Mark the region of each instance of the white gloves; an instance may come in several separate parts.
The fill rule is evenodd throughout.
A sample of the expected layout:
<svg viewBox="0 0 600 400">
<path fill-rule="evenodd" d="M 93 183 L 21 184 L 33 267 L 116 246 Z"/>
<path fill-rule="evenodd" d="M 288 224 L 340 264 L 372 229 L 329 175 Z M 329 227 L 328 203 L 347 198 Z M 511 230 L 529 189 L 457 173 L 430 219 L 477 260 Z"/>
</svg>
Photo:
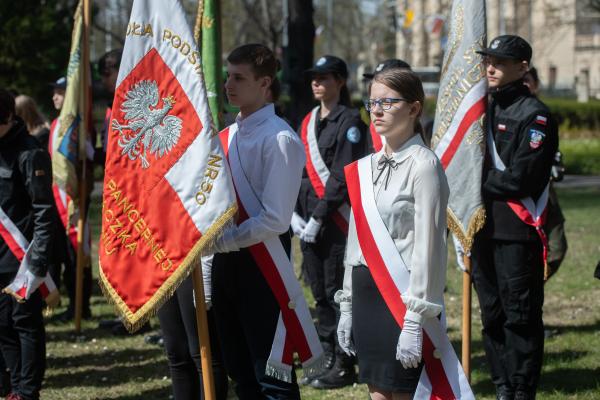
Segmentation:
<svg viewBox="0 0 600 400">
<path fill-rule="evenodd" d="M 300 236 L 300 239 L 308 243 L 316 243 L 316 238 L 319 232 L 321 225 L 321 223 L 316 220 L 312 217 L 311 217 Z"/>
<path fill-rule="evenodd" d="M 352 320 L 352 304 L 349 302 L 340 302 L 340 308 L 341 314 L 337 329 L 338 341 L 341 348 L 349 357 L 356 354 L 351 338 Z"/>
<path fill-rule="evenodd" d="M 208 256 L 203 256 L 201 259 L 203 281 L 206 309 L 210 310 L 212 306 L 212 282 L 211 278 L 212 270 L 213 255 Z"/>
<path fill-rule="evenodd" d="M 238 226 L 233 226 L 235 227 L 230 227 L 225 230 L 221 236 L 214 244 L 211 250 L 214 253 L 225 253 L 229 252 L 238 251 L 239 247 L 236 243 L 234 239 L 233 235 Z"/>
<path fill-rule="evenodd" d="M 305 220 L 300 217 L 295 211 L 292 216 L 291 223 L 291 227 L 293 232 L 297 237 L 301 237 L 302 234 L 307 224 Z"/>
<path fill-rule="evenodd" d="M 420 324 L 414 321 L 405 318 L 403 328 L 402 328 L 397 347 L 396 359 L 400 361 L 404 368 L 416 368 L 421 360 L 422 356 L 422 328 Z"/>
</svg>

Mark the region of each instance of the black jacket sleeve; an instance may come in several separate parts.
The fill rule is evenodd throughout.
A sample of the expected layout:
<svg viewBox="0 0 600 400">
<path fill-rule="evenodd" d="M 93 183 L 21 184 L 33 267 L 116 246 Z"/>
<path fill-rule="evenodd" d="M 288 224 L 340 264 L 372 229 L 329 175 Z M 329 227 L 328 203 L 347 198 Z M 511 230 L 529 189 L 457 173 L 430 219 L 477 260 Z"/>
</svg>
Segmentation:
<svg viewBox="0 0 600 400">
<path fill-rule="evenodd" d="M 532 196 L 537 198 L 548 183 L 554 155 L 558 147 L 558 137 L 556 125 L 547 111 L 539 111 L 532 114 L 519 130 L 518 144 L 510 163 L 504 171 L 493 168 L 489 169 L 484 177 L 483 190 L 492 196 L 502 199 L 518 199 Z M 545 126 L 535 122 L 538 116 L 545 117 L 548 122 Z M 540 137 L 538 132 L 542 134 L 541 143 L 537 144 Z"/>
<path fill-rule="evenodd" d="M 45 276 L 52 251 L 54 236 L 54 228 L 53 224 L 56 220 L 54 202 L 52 191 L 52 173 L 50 157 L 46 152 L 40 149 L 24 151 L 19 159 L 19 166 L 24 185 L 32 202 L 33 216 L 33 231 L 32 248 L 30 269 L 33 274 L 40 277 Z"/>
<path fill-rule="evenodd" d="M 330 175 L 325 187 L 325 193 L 323 198 L 319 200 L 313 212 L 312 216 L 316 219 L 328 219 L 344 202 L 348 200 L 348 196 L 344 171 L 344 167 L 365 154 L 365 150 L 367 145 L 366 131 L 366 127 L 360 118 L 360 114 L 356 113 L 343 122 L 337 135 L 335 151 L 332 163 L 329 169 Z M 351 141 L 348 138 L 348 131 L 353 128 L 359 129 L 360 137 Z M 355 129 L 352 133 L 356 133 Z"/>
</svg>

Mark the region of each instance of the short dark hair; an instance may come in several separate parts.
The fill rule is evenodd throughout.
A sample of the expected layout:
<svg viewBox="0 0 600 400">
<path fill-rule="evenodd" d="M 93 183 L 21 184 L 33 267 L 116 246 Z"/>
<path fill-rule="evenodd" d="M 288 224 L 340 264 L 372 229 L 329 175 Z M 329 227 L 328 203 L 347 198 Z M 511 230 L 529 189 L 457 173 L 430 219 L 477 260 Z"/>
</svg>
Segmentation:
<svg viewBox="0 0 600 400">
<path fill-rule="evenodd" d="M 262 77 L 267 76 L 275 79 L 279 64 L 272 50 L 261 44 L 247 44 L 238 47 L 231 52 L 227 58 L 228 62 L 235 65 L 244 64 L 250 65 L 256 77 Z"/>
<path fill-rule="evenodd" d="M 0 87 L 0 124 L 7 124 L 10 117 L 15 115 L 15 100 L 13 96 L 9 91 L 4 88 Z"/>
<path fill-rule="evenodd" d="M 246 44 L 236 48 L 231 52 L 227 58 L 228 63 L 236 65 L 243 64 L 249 64 L 254 74 L 255 78 L 265 77 L 270 77 L 272 81 L 270 89 L 271 89 L 273 101 L 277 100 L 281 91 L 279 82 L 276 75 L 280 67 L 280 63 L 275 56 L 272 50 L 266 46 L 261 44 Z"/>
<path fill-rule="evenodd" d="M 118 70 L 120 65 L 121 60 L 123 51 L 122 49 L 113 49 L 103 55 L 98 61 L 98 71 L 101 75 L 109 69 L 113 69 Z"/>
</svg>

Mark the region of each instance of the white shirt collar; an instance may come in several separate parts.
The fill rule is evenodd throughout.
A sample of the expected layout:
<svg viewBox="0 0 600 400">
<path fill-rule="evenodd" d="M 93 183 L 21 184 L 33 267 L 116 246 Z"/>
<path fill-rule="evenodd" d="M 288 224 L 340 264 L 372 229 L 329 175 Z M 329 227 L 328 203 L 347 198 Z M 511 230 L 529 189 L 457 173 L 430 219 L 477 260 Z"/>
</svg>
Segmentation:
<svg viewBox="0 0 600 400">
<path fill-rule="evenodd" d="M 241 114 L 237 114 L 236 120 L 240 133 L 249 134 L 253 132 L 256 127 L 269 118 L 275 115 L 274 105 L 271 103 L 269 103 L 264 106 L 248 116 L 244 118 L 241 118 Z"/>
<path fill-rule="evenodd" d="M 400 149 L 392 153 L 391 157 L 397 162 L 402 162 L 412 154 L 419 146 L 426 147 L 420 134 L 416 134 L 408 140 L 402 145 Z M 380 151 L 376 153 L 376 161 L 378 161 L 385 155 L 385 144 Z"/>
</svg>

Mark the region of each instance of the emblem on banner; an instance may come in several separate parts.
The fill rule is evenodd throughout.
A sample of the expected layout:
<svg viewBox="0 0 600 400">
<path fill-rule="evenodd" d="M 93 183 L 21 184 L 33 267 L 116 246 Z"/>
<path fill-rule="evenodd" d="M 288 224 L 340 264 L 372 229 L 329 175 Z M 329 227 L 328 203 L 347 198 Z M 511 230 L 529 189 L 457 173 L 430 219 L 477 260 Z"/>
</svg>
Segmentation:
<svg viewBox="0 0 600 400">
<path fill-rule="evenodd" d="M 156 81 L 143 80 L 136 83 L 126 94 L 126 100 L 122 103 L 121 110 L 124 114 L 125 124 L 113 119 L 112 128 L 120 133 L 118 143 L 122 150 L 121 155 L 127 155 L 132 162 L 139 158 L 143 169 L 147 169 L 150 165 L 147 154 L 148 151 L 158 159 L 169 153 L 179 140 L 182 128 L 182 119 L 169 113 L 176 101 L 172 95 L 162 98 L 162 107 L 158 107 L 159 97 L 159 89 Z"/>
</svg>

